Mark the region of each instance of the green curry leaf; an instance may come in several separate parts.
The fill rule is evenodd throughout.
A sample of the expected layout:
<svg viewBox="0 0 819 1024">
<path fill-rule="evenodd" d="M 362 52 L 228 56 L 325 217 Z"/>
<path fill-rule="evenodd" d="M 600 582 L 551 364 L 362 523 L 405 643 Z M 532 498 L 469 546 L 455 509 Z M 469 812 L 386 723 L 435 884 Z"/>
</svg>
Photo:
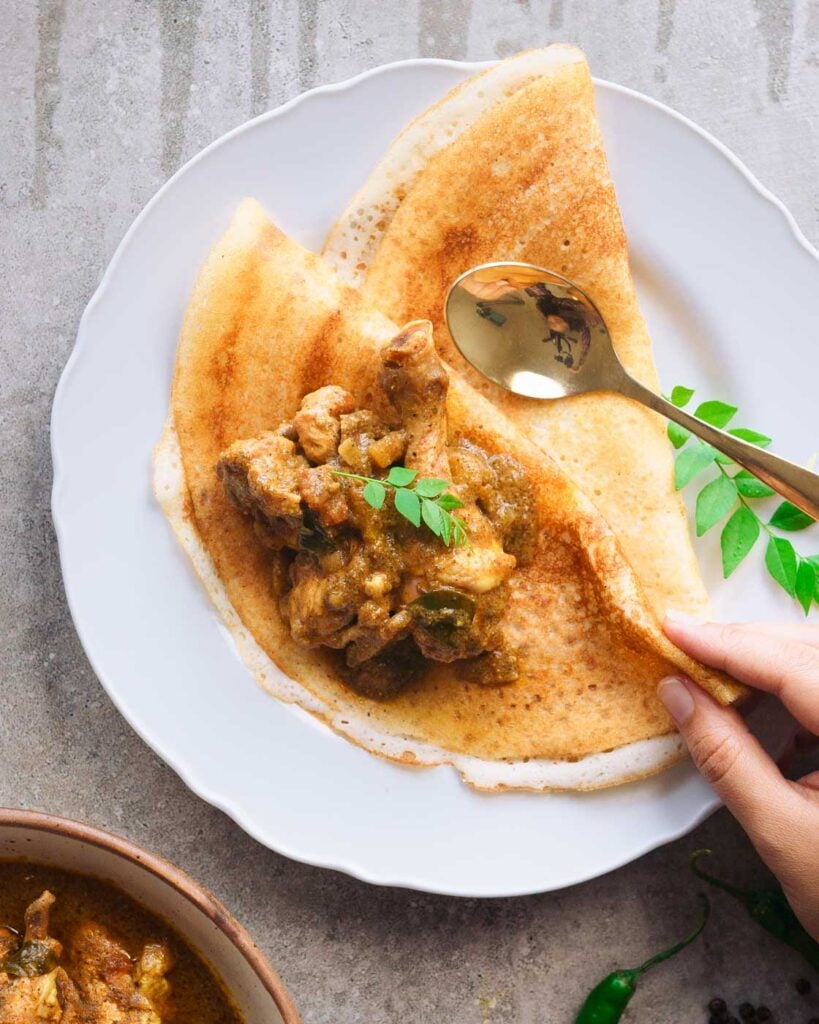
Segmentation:
<svg viewBox="0 0 819 1024">
<path fill-rule="evenodd" d="M 771 536 L 769 539 L 765 557 L 765 563 L 771 577 L 791 596 L 795 596 L 797 571 L 797 556 L 792 544 L 787 539 Z"/>
<path fill-rule="evenodd" d="M 719 473 L 707 480 L 697 496 L 695 518 L 696 533 L 700 537 L 730 512 L 720 538 L 724 578 L 728 578 L 748 555 L 762 533 L 766 534 L 765 564 L 768 572 L 784 591 L 796 599 L 807 615 L 814 602 L 819 604 L 819 555 L 800 555 L 788 539 L 777 535 L 776 531 L 792 533 L 807 529 L 815 520 L 788 501 L 781 502 L 767 521 L 756 512 L 752 502 L 773 496 L 775 491 L 748 471 L 735 465 L 731 459 L 700 440 L 688 445 L 691 434 L 669 421 L 667 432 L 673 447 L 678 450 L 675 460 L 675 486 L 678 491 L 711 465 Z M 721 401 L 704 401 L 697 406 L 694 415 L 714 426 L 725 429 L 737 412 L 736 407 Z M 769 436 L 751 428 L 739 426 L 730 428 L 727 433 L 762 449 L 773 443 Z M 671 400 L 678 408 L 687 405 L 693 396 L 693 389 L 677 386 L 671 392 Z"/>
<path fill-rule="evenodd" d="M 788 501 L 784 501 L 775 511 L 768 524 L 786 532 L 795 532 L 803 530 L 812 525 L 815 520 Z"/>
<path fill-rule="evenodd" d="M 688 388 L 677 384 L 672 390 L 670 397 L 671 402 L 678 407 L 684 407 L 694 395 L 694 389 Z"/>
<path fill-rule="evenodd" d="M 696 417 L 713 426 L 718 428 L 722 428 L 726 426 L 737 412 L 737 408 L 721 401 L 713 400 L 701 403 L 696 409 L 694 413 Z"/>
<path fill-rule="evenodd" d="M 406 488 L 398 488 L 395 492 L 394 497 L 395 507 L 400 514 L 418 528 L 421 523 L 421 507 L 419 498 L 413 491 Z"/>
<path fill-rule="evenodd" d="M 795 595 L 803 609 L 806 616 L 816 596 L 819 579 L 815 566 L 809 560 L 801 560 L 798 567 L 795 584 Z"/>
<path fill-rule="evenodd" d="M 389 471 L 386 479 L 388 483 L 395 487 L 405 487 L 412 483 L 415 479 L 417 475 L 417 471 L 400 466 L 393 466 Z"/>
<path fill-rule="evenodd" d="M 365 500 L 370 506 L 377 510 L 381 509 L 384 503 L 386 496 L 386 488 L 379 481 L 371 480 L 365 486 L 362 493 Z"/>
<path fill-rule="evenodd" d="M 678 456 L 675 463 L 675 488 L 679 490 L 714 461 L 716 451 L 708 445 L 699 442 L 695 445 L 684 449 Z"/>
<path fill-rule="evenodd" d="M 770 487 L 759 480 L 746 470 L 741 470 L 733 478 L 739 494 L 745 497 L 754 498 L 759 498 L 771 496 L 775 493 Z"/>
<path fill-rule="evenodd" d="M 726 515 L 737 501 L 737 491 L 732 479 L 726 475 L 720 475 L 710 482 L 700 491 L 696 503 L 696 530 L 697 536 L 701 536 L 710 529 Z"/>
<path fill-rule="evenodd" d="M 724 579 L 729 578 L 753 547 L 760 534 L 760 525 L 758 520 L 752 512 L 742 504 L 730 518 L 723 529 L 720 537 Z"/>
<path fill-rule="evenodd" d="M 406 520 L 416 527 L 420 527 L 422 523 L 448 547 L 452 544 L 462 546 L 469 544 L 467 527 L 463 521 L 452 515 L 452 510 L 463 507 L 463 501 L 446 489 L 451 485 L 448 481 L 437 478 L 417 478 L 417 471 L 400 466 L 393 466 L 385 478 L 379 479 L 339 470 L 332 470 L 334 475 L 363 483 L 362 496 L 373 509 L 383 509 L 388 489 L 392 489 L 395 510 Z"/>
</svg>

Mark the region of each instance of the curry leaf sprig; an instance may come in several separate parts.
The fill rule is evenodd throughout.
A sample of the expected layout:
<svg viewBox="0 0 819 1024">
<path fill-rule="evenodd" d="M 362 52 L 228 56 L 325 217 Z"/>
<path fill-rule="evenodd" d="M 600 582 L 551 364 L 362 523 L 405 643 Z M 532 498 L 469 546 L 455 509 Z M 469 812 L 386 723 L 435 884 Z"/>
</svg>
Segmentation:
<svg viewBox="0 0 819 1024">
<path fill-rule="evenodd" d="M 334 470 L 334 475 L 364 482 L 362 496 L 372 508 L 379 510 L 383 507 L 389 489 L 393 494 L 394 505 L 397 512 L 416 527 L 420 528 L 422 521 L 434 535 L 442 539 L 445 545 L 459 547 L 469 544 L 466 524 L 457 516 L 453 514 L 453 510 L 463 507 L 463 503 L 447 489 L 451 486 L 449 481 L 436 478 L 417 478 L 417 470 L 393 465 L 385 479 L 380 479 Z"/>
<path fill-rule="evenodd" d="M 804 556 L 798 553 L 789 539 L 777 534 L 798 532 L 813 525 L 815 520 L 787 501 L 780 503 L 767 521 L 754 510 L 752 502 L 775 495 L 773 490 L 746 470 L 740 470 L 733 461 L 677 424 L 668 422 L 668 436 L 677 453 L 675 464 L 675 488 L 680 490 L 708 467 L 716 467 L 718 474 L 702 487 L 696 499 L 695 523 L 696 535 L 700 537 L 728 515 L 721 534 L 723 576 L 727 579 L 747 556 L 763 533 L 767 536 L 765 564 L 769 574 L 787 594 L 797 600 L 807 615 L 814 601 L 819 603 L 819 555 Z M 718 428 L 726 428 L 738 411 L 736 407 L 720 401 L 706 401 L 698 405 L 694 412 L 696 417 Z M 728 428 L 729 433 L 763 449 L 772 443 L 770 437 L 745 427 Z M 675 407 L 686 407 L 695 393 L 693 389 L 676 386 L 669 397 Z"/>
</svg>

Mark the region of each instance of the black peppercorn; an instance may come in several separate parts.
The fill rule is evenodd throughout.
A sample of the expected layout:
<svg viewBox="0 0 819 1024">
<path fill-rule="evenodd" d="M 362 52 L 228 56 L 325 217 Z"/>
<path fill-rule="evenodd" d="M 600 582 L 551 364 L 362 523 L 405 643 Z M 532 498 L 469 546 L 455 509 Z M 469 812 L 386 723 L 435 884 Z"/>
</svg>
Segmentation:
<svg viewBox="0 0 819 1024">
<path fill-rule="evenodd" d="M 758 1007 L 756 1010 L 756 1020 L 760 1022 L 770 1021 L 772 1014 L 768 1007 L 763 1005 Z"/>
<path fill-rule="evenodd" d="M 718 997 L 714 997 L 709 1001 L 707 1008 L 712 1015 L 719 1015 L 727 1013 L 727 1005 L 724 999 Z"/>
<path fill-rule="evenodd" d="M 805 978 L 799 978 L 795 983 L 796 991 L 802 996 L 809 994 L 811 990 L 811 982 Z"/>
<path fill-rule="evenodd" d="M 742 1021 L 752 1021 L 756 1016 L 757 1011 L 753 1005 L 747 1002 L 740 1004 L 738 1009 L 739 1015 Z"/>
</svg>

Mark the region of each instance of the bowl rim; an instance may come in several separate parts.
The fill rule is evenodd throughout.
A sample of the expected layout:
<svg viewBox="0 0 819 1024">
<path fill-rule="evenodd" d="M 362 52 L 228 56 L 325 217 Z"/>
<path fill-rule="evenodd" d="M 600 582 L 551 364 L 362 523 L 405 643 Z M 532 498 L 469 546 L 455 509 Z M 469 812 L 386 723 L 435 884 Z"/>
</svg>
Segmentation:
<svg viewBox="0 0 819 1024">
<path fill-rule="evenodd" d="M 217 898 L 182 870 L 163 858 L 146 850 L 129 840 L 89 824 L 44 812 L 0 807 L 0 826 L 10 826 L 63 836 L 106 851 L 143 869 L 166 883 L 203 913 L 226 937 L 243 957 L 273 1000 L 285 1024 L 301 1024 L 300 1016 L 290 995 L 279 976 L 243 925 L 239 923 Z"/>
</svg>

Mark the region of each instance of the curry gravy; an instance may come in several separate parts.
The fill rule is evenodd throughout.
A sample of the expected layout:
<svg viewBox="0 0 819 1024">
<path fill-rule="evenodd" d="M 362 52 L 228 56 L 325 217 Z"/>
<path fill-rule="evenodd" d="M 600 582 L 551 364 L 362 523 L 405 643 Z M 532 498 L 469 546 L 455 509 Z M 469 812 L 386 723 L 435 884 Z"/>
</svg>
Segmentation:
<svg viewBox="0 0 819 1024">
<path fill-rule="evenodd" d="M 161 941 L 167 944 L 173 956 L 174 965 L 168 976 L 172 989 L 169 1020 L 173 1024 L 243 1024 L 243 1019 L 211 969 L 175 930 L 111 884 L 96 878 L 30 862 L 0 860 L 0 923 L 21 930 L 25 908 L 47 888 L 57 897 L 50 916 L 50 934 L 63 942 L 74 924 L 84 919 L 96 921 L 111 931 L 135 957 L 147 942 Z"/>
</svg>

